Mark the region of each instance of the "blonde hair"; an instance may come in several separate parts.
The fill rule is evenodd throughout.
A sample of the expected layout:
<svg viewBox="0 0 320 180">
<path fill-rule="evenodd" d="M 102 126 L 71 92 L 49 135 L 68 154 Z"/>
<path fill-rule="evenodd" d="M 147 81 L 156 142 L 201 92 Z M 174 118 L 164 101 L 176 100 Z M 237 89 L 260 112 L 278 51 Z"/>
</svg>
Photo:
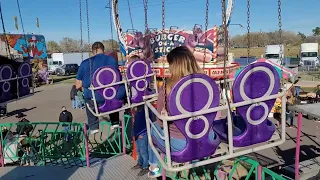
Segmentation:
<svg viewBox="0 0 320 180">
<path fill-rule="evenodd" d="M 166 85 L 166 89 L 168 93 L 169 93 L 174 85 L 182 78 L 188 75 L 196 73 L 204 73 L 202 69 L 199 66 L 194 56 L 190 50 L 186 47 L 185 46 L 181 46 L 172 50 L 167 56 L 167 60 L 169 64 L 169 69 L 171 74 L 171 78 L 168 81 Z"/>
</svg>

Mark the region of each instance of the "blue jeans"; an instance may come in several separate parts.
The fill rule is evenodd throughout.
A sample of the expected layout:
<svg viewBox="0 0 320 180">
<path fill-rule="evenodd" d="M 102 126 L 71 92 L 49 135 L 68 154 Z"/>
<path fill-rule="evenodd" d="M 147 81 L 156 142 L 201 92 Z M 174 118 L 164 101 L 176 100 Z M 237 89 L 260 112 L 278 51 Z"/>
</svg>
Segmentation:
<svg viewBox="0 0 320 180">
<path fill-rule="evenodd" d="M 170 140 L 171 152 L 177 152 L 183 150 L 186 146 L 186 140 L 184 139 L 179 139 L 171 137 L 170 136 Z M 149 164 L 155 166 L 157 166 L 158 162 L 158 159 L 150 147 L 149 150 Z M 151 133 L 153 137 L 157 140 L 160 145 L 165 147 L 165 141 L 161 139 L 161 138 L 156 131 L 152 128 L 151 129 Z M 157 122 L 154 123 L 154 124 L 157 129 L 162 136 L 164 136 L 164 134 L 163 130 Z M 215 134 L 211 127 L 209 134 L 209 138 L 210 140 L 214 140 L 215 136 Z"/>
<path fill-rule="evenodd" d="M 71 130 L 71 127 L 69 126 L 65 126 L 63 127 L 65 132 L 69 132 L 67 131 Z M 66 139 L 64 139 L 68 142 L 69 142 L 71 138 L 69 134 L 67 133 L 66 135 Z"/>
<path fill-rule="evenodd" d="M 137 138 L 136 143 L 137 147 L 138 159 L 138 164 L 144 169 L 148 168 L 149 165 L 148 160 L 148 150 L 151 148 L 148 148 L 148 138 L 146 133 L 141 135 L 139 135 L 143 137 L 141 138 Z"/>
<path fill-rule="evenodd" d="M 76 100 L 74 100 L 76 99 L 72 100 L 72 108 L 75 109 L 77 108 Z"/>
<path fill-rule="evenodd" d="M 294 119 L 293 118 L 292 112 L 286 112 L 286 121 L 290 120 L 288 121 L 290 121 L 290 126 L 293 126 L 294 123 L 293 122 Z"/>
</svg>

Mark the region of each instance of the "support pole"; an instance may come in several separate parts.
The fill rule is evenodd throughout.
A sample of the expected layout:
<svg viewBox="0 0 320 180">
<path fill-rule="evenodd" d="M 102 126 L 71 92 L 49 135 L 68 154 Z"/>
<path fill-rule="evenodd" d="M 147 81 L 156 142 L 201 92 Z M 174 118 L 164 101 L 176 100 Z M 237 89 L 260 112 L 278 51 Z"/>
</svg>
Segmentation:
<svg viewBox="0 0 320 180">
<path fill-rule="evenodd" d="M 262 166 L 258 165 L 258 180 L 262 180 Z"/>
<path fill-rule="evenodd" d="M 88 169 L 90 166 L 89 151 L 88 142 L 88 133 L 86 123 L 84 123 L 84 135 L 85 139 L 84 137 L 85 141 L 85 149 L 86 153 L 85 154 L 86 158 L 86 162 Z"/>
<path fill-rule="evenodd" d="M 1 167 L 4 167 L 4 155 L 2 145 L 3 140 L 2 142 L 2 135 L 0 138 L 0 159 Z"/>
<path fill-rule="evenodd" d="M 301 134 L 302 118 L 302 114 L 303 113 L 299 112 L 298 117 L 298 125 L 297 129 L 296 146 L 295 163 L 295 180 L 299 180 L 299 165 L 300 149 L 300 138 Z"/>
<path fill-rule="evenodd" d="M 121 123 L 123 124 L 121 125 L 122 131 L 121 135 L 122 133 L 122 150 L 123 154 L 126 154 L 126 144 L 125 139 L 126 141 L 125 136 L 125 117 L 124 116 Z"/>
</svg>

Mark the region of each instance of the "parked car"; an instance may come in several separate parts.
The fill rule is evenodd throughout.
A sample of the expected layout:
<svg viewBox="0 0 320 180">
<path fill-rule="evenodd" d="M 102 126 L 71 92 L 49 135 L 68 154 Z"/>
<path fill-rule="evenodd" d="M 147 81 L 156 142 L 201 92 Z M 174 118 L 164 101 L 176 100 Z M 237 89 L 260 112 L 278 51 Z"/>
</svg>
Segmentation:
<svg viewBox="0 0 320 180">
<path fill-rule="evenodd" d="M 67 76 L 72 74 L 76 74 L 78 70 L 79 67 L 78 64 L 64 64 L 64 65 L 56 69 L 55 73 L 59 76 Z"/>
</svg>

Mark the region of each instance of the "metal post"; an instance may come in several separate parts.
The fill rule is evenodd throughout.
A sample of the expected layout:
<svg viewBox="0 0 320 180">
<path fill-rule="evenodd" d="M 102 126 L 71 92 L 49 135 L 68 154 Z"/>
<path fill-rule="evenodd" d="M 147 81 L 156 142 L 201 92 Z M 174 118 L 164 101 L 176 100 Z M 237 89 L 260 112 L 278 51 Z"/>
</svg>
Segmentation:
<svg viewBox="0 0 320 180">
<path fill-rule="evenodd" d="M 262 180 L 262 168 L 259 164 L 257 168 L 258 168 L 258 180 Z"/>
<path fill-rule="evenodd" d="M 164 167 L 162 167 L 162 180 L 166 180 L 166 171 Z M 165 155 L 163 154 L 161 154 L 161 158 L 162 158 L 164 162 L 165 160 Z"/>
<path fill-rule="evenodd" d="M 1 134 L 0 143 L 0 159 L 1 167 L 4 167 L 4 155 L 2 145 L 2 141 L 3 143 L 2 139 L 2 135 Z"/>
<path fill-rule="evenodd" d="M 300 149 L 300 138 L 301 134 L 302 118 L 302 114 L 303 113 L 299 112 L 298 117 L 298 125 L 297 129 L 296 146 L 295 163 L 295 180 L 299 180 L 299 165 Z"/>
<path fill-rule="evenodd" d="M 122 120 L 121 124 L 122 123 L 121 129 L 122 127 L 122 134 L 121 132 L 122 136 L 122 147 L 123 145 L 122 150 L 123 154 L 126 154 L 126 149 L 125 134 L 125 116 Z"/>
<path fill-rule="evenodd" d="M 85 145 L 85 149 L 86 153 L 85 154 L 86 158 L 86 162 L 88 169 L 90 166 L 89 151 L 88 142 L 88 135 L 87 131 L 88 133 L 86 123 L 84 123 L 84 135 Z"/>
</svg>

